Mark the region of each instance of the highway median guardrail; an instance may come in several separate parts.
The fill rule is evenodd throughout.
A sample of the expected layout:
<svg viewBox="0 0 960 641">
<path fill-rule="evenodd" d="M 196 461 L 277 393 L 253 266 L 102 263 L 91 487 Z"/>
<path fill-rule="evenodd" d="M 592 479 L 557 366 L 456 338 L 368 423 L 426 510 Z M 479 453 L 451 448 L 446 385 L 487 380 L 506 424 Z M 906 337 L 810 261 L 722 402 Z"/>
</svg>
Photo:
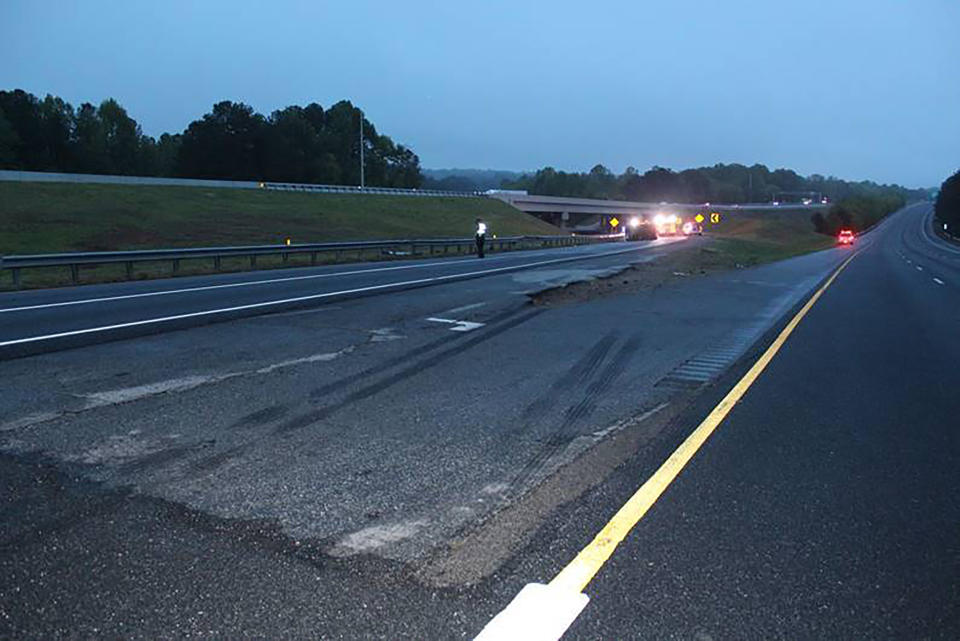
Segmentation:
<svg viewBox="0 0 960 641">
<path fill-rule="evenodd" d="M 80 268 L 116 264 L 125 264 L 127 280 L 134 278 L 134 264 L 150 262 L 171 262 L 173 276 L 180 273 L 180 261 L 207 259 L 212 260 L 214 271 L 221 271 L 223 258 L 248 258 L 250 269 L 256 269 L 258 256 L 280 256 L 283 264 L 287 264 L 291 255 L 310 255 L 310 265 L 318 265 L 321 256 L 328 257 L 333 254 L 333 262 L 339 262 L 345 253 L 350 253 L 356 261 L 361 261 L 375 252 L 377 257 L 413 257 L 423 254 L 428 255 L 471 254 L 475 246 L 475 238 L 430 238 L 295 244 L 240 246 L 101 252 L 82 252 L 0 256 L 0 271 L 10 271 L 15 289 L 22 287 L 22 270 L 36 268 L 69 267 L 73 284 L 80 284 Z M 486 239 L 486 249 L 491 252 L 525 249 L 564 247 L 623 240 L 623 234 L 533 236 L 517 236 Z"/>
<path fill-rule="evenodd" d="M 293 183 L 280 181 L 227 180 L 95 174 L 84 174 L 11 170 L 0 170 L 0 181 L 19 182 L 45 182 L 155 186 L 170 186 L 241 189 L 258 189 L 278 191 L 294 191 L 315 193 L 418 196 L 428 197 L 486 198 L 487 194 L 480 191 L 460 191 L 408 188 Z"/>
</svg>

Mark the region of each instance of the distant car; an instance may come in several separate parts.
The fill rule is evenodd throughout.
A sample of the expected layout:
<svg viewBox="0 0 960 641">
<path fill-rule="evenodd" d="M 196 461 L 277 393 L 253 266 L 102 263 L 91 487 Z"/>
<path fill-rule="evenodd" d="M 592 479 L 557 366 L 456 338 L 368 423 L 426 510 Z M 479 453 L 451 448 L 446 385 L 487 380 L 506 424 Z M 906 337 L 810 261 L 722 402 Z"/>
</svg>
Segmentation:
<svg viewBox="0 0 960 641">
<path fill-rule="evenodd" d="M 837 241 L 839 245 L 853 245 L 854 243 L 855 237 L 854 233 L 850 230 L 841 230 L 838 236 Z"/>
</svg>

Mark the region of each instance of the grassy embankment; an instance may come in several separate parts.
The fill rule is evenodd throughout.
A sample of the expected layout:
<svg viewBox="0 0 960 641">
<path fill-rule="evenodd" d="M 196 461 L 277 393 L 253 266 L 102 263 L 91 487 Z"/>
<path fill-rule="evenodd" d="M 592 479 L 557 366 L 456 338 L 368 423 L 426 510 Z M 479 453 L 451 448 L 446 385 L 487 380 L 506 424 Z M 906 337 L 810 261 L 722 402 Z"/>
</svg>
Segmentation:
<svg viewBox="0 0 960 641">
<path fill-rule="evenodd" d="M 286 236 L 296 243 L 393 238 L 465 237 L 472 235 L 475 217 L 484 217 L 491 232 L 502 236 L 555 234 L 558 229 L 494 199 L 413 197 L 407 196 L 311 194 L 260 190 L 84 184 L 4 182 L 0 184 L 0 255 L 77 251 L 96 251 L 228 245 L 281 244 Z M 25 269 L 22 280 L 27 287 L 67 284 L 69 269 Z M 124 279 L 123 265 L 82 268 L 81 282 L 99 282 Z M 170 262 L 137 264 L 136 279 L 170 275 Z M 212 272 L 211 260 L 182 262 L 180 274 Z M 246 259 L 223 260 L 223 271 L 245 269 Z M 280 257 L 260 257 L 258 267 L 280 266 Z M 289 265 L 308 264 L 309 256 L 291 256 Z M 0 282 L 0 288 L 9 289 L 13 281 L 6 272 Z M 341 259 L 355 260 L 359 257 L 344 254 Z"/>
<path fill-rule="evenodd" d="M 534 298 L 535 303 L 546 305 L 585 301 L 598 296 L 616 295 L 650 289 L 674 281 L 731 269 L 742 268 L 783 259 L 833 246 L 834 239 L 814 232 L 809 210 L 760 211 L 738 210 L 723 214 L 721 222 L 715 225 L 705 224 L 706 243 L 698 243 L 672 251 L 653 261 L 636 265 L 610 278 L 587 280 L 540 294 Z"/>
<path fill-rule="evenodd" d="M 811 211 L 802 209 L 785 210 L 779 211 L 743 211 L 724 214 L 719 225 L 705 225 L 705 232 L 716 239 L 702 252 L 714 255 L 716 266 L 743 267 L 785 259 L 793 256 L 829 248 L 835 244 L 835 238 L 816 232 L 811 221 Z"/>
</svg>

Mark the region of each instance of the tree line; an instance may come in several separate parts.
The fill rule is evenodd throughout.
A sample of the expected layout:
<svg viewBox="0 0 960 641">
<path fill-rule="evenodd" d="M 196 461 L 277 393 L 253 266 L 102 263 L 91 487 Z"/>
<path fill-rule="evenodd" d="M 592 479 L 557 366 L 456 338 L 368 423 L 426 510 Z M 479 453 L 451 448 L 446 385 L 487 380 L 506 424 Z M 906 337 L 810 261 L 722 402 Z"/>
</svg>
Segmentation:
<svg viewBox="0 0 960 641">
<path fill-rule="evenodd" d="M 846 229 L 858 233 L 873 226 L 889 214 L 903 207 L 906 203 L 905 197 L 899 195 L 885 194 L 861 194 L 846 197 L 831 205 L 825 216 L 822 212 L 815 212 L 811 217 L 815 230 L 819 233 L 835 236 L 842 230 Z"/>
<path fill-rule="evenodd" d="M 935 200 L 935 215 L 941 224 L 945 224 L 952 235 L 960 237 L 960 169 L 943 182 Z"/>
<path fill-rule="evenodd" d="M 587 173 L 566 172 L 547 167 L 513 180 L 504 181 L 502 187 L 508 189 L 525 189 L 531 194 L 654 202 L 693 203 L 729 203 L 770 202 L 789 191 L 795 194 L 785 196 L 786 200 L 800 201 L 800 192 L 818 193 L 833 201 L 855 196 L 899 197 L 910 200 L 926 197 L 926 190 L 912 190 L 896 185 L 880 185 L 870 181 L 850 182 L 817 174 L 805 177 L 789 169 L 770 170 L 764 165 L 721 164 L 679 171 L 657 166 L 641 174 L 635 167 L 628 167 L 623 174 L 617 175 L 599 163 Z"/>
<path fill-rule="evenodd" d="M 241 102 L 222 101 L 180 133 L 162 135 L 157 139 L 144 134 L 136 120 L 112 97 L 96 106 L 85 102 L 77 108 L 57 96 L 47 95 L 43 100 L 20 89 L 0 92 L 0 168 L 42 171 L 353 185 L 360 184 L 360 127 L 362 112 L 348 101 L 340 101 L 325 110 L 321 105 L 289 106 L 265 116 Z M 371 186 L 418 188 L 423 181 L 418 156 L 408 147 L 396 143 L 388 136 L 379 134 L 371 121 L 363 119 L 364 184 Z"/>
</svg>

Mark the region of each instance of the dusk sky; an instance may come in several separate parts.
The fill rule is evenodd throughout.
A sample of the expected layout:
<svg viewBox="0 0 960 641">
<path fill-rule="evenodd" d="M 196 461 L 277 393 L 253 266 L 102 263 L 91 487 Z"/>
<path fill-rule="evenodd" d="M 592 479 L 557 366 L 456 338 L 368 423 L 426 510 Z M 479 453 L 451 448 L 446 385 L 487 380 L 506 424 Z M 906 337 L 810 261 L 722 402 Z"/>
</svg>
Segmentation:
<svg viewBox="0 0 960 641">
<path fill-rule="evenodd" d="M 525 170 L 546 166 L 583 171 L 600 162 L 619 173 L 630 164 L 643 171 L 655 164 L 679 169 L 722 162 L 752 163 L 916 187 L 937 185 L 960 166 L 960 2 L 954 0 L 707 1 L 703 0 L 553 2 L 327 2 L 206 0 L 141 2 L 3 0 L 0 9 L 0 89 L 22 88 L 40 96 L 52 92 L 75 105 L 115 97 L 151 136 L 180 131 L 222 99 L 246 102 L 265 115 L 285 105 L 318 102 L 325 107 L 345 97 L 361 107 L 380 131 L 415 149 L 426 168 L 461 167 Z"/>
</svg>

